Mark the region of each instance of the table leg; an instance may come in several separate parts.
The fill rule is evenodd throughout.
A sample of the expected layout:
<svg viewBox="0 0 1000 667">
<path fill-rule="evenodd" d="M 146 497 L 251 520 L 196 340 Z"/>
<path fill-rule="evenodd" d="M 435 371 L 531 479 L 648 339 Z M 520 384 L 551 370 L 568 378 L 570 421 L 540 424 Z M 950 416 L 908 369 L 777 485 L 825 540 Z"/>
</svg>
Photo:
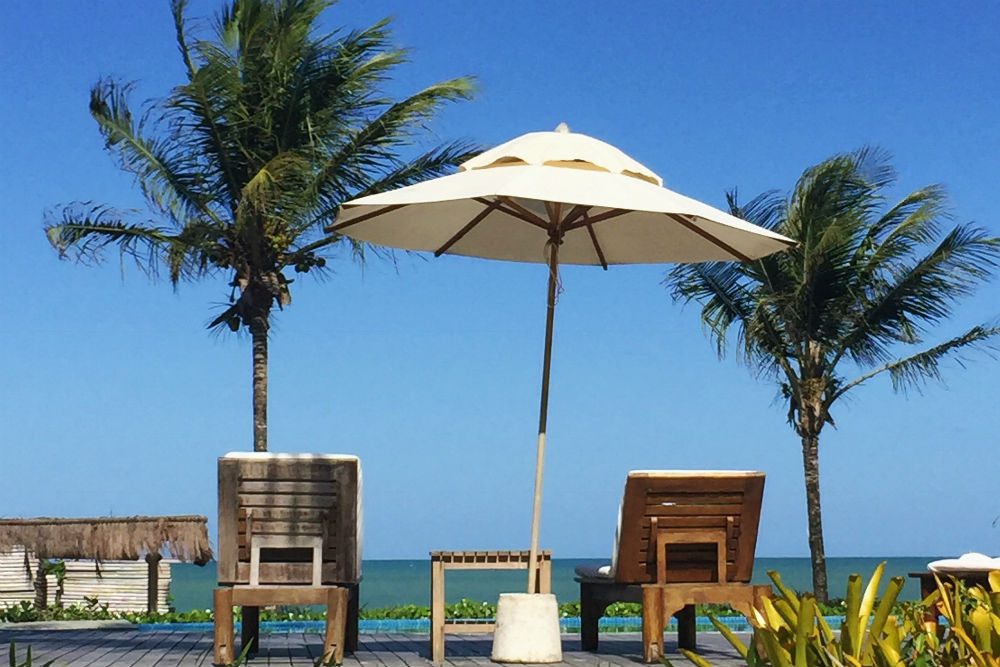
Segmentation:
<svg viewBox="0 0 1000 667">
<path fill-rule="evenodd" d="M 547 559 L 542 559 L 539 565 L 538 576 L 538 581 L 537 588 L 540 593 L 547 594 L 551 593 L 551 560 Z"/>
<path fill-rule="evenodd" d="M 444 634 L 445 612 L 445 582 L 444 565 L 442 561 L 432 560 L 431 569 L 431 642 L 431 659 L 433 663 L 440 664 L 444 662 L 445 644 Z"/>
</svg>

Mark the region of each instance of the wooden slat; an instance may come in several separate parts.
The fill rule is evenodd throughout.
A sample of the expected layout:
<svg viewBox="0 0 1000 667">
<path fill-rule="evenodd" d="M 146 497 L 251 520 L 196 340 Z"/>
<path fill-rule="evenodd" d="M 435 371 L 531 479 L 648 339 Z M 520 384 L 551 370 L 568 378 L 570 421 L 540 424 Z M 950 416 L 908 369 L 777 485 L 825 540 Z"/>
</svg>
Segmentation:
<svg viewBox="0 0 1000 667">
<path fill-rule="evenodd" d="M 218 537 L 219 543 L 217 558 L 218 580 L 223 581 L 234 581 L 236 576 L 236 567 L 238 558 L 236 546 L 237 542 L 237 520 L 239 516 L 239 511 L 236 491 L 239 477 L 239 470 L 236 461 L 220 459 L 218 477 Z"/>
<path fill-rule="evenodd" d="M 647 505 L 646 512 L 647 516 L 698 516 L 702 517 L 711 516 L 733 516 L 738 514 L 743 510 L 743 505 L 718 504 L 692 505 Z"/>
<path fill-rule="evenodd" d="M 491 565 L 488 569 L 507 570 L 522 570 L 527 569 L 527 563 L 504 561 L 492 561 L 488 562 L 477 563 L 469 562 L 450 562 L 444 563 L 445 568 L 449 570 L 482 570 L 484 565 Z"/>
<path fill-rule="evenodd" d="M 663 478 L 650 476 L 642 479 L 648 483 L 642 488 L 645 493 L 668 492 L 714 493 L 718 492 L 729 493 L 735 492 L 740 493 L 745 491 L 749 476 L 729 476 L 693 475 L 689 477 L 672 476 Z"/>
<path fill-rule="evenodd" d="M 350 478 L 349 466 L 356 469 L 356 464 L 346 461 L 340 463 L 333 461 L 301 459 L 222 459 L 225 461 L 239 464 L 240 480 L 293 481 L 332 481 L 345 484 Z"/>
<path fill-rule="evenodd" d="M 220 582 L 228 584 L 248 583 L 250 553 L 247 547 L 247 513 L 252 516 L 252 532 L 259 535 L 322 536 L 324 540 L 322 573 L 324 583 L 354 583 L 360 572 L 357 554 L 358 463 L 352 460 L 263 458 L 259 459 L 220 459 L 220 497 L 223 492 L 221 476 L 229 469 L 237 470 L 235 481 L 231 475 L 226 479 L 234 498 L 235 519 L 229 518 L 231 529 L 225 541 L 220 538 Z M 300 561 L 297 554 L 284 550 L 266 552 L 262 581 L 272 583 L 307 583 L 312 577 L 301 578 L 301 566 L 310 564 Z M 224 572 L 221 564 L 229 557 L 237 564 Z M 285 574 L 293 578 L 286 581 L 279 578 Z M 220 506 L 220 526 L 224 523 Z M 265 565 L 270 575 L 263 575 Z"/>
<path fill-rule="evenodd" d="M 495 629 L 495 623 L 491 622 L 481 622 L 459 623 L 450 622 L 444 624 L 444 632 L 452 634 L 475 634 L 492 633 Z"/>
<path fill-rule="evenodd" d="M 240 507 L 250 509 L 279 507 L 298 508 L 313 508 L 324 509 L 333 507 L 336 503 L 335 497 L 319 495 L 278 495 L 259 493 L 238 493 L 238 500 Z"/>
<path fill-rule="evenodd" d="M 682 504 L 725 504 L 742 505 L 744 498 L 744 494 L 739 492 L 725 493 L 681 492 L 648 492 L 646 496 L 647 504 L 654 504 L 666 501 Z"/>
<path fill-rule="evenodd" d="M 726 526 L 726 516 L 720 516 L 696 517 L 678 516 L 658 517 L 659 525 L 663 528 L 717 528 Z M 643 517 L 641 524 L 641 529 L 643 533 L 649 533 L 649 517 Z M 738 517 L 734 520 L 738 531 L 739 519 Z"/>
<path fill-rule="evenodd" d="M 324 480 L 286 481 L 244 479 L 239 482 L 239 493 L 248 493 L 289 494 L 301 494 L 336 495 L 338 488 L 336 483 Z"/>
<path fill-rule="evenodd" d="M 648 583 L 655 580 L 655 568 L 649 568 L 650 562 L 655 563 L 655 554 L 648 552 L 652 518 L 656 518 L 658 531 L 706 529 L 725 529 L 727 538 L 725 558 L 728 578 L 749 581 L 750 571 L 745 567 L 746 533 L 753 533 L 755 539 L 759 510 L 760 496 L 756 491 L 762 488 L 763 475 L 759 473 L 741 474 L 716 474 L 706 473 L 686 475 L 674 473 L 659 474 L 652 472 L 629 475 L 623 505 L 621 531 L 616 578 L 619 583 Z M 688 547 L 668 551 L 667 568 L 685 569 L 687 578 L 694 567 L 713 572 L 716 568 L 716 545 L 706 545 L 704 549 Z M 752 531 L 743 528 L 751 519 L 754 523 Z M 748 510 L 756 503 L 757 516 Z M 751 569 L 753 552 L 751 545 L 749 558 Z"/>
<path fill-rule="evenodd" d="M 752 575 L 755 550 L 758 531 L 764 484 L 764 475 L 749 479 L 744 496 L 744 509 L 742 513 L 743 521 L 740 525 L 744 528 L 739 534 L 739 538 L 737 562 L 733 570 L 733 580 L 749 582 Z"/>
<path fill-rule="evenodd" d="M 317 522 L 295 522 L 273 521 L 263 521 L 255 520 L 253 523 L 253 534 L 280 535 L 324 535 L 323 525 Z M 240 529 L 240 535 L 241 541 L 245 539 L 245 522 L 241 522 Z"/>
<path fill-rule="evenodd" d="M 253 516 L 255 521 L 264 521 L 315 522 L 320 523 L 327 517 L 329 510 L 324 508 L 301 508 L 279 507 L 262 507 L 253 509 Z M 245 522 L 245 515 L 239 517 L 241 527 Z"/>
<path fill-rule="evenodd" d="M 311 581 L 312 567 L 310 562 L 292 563 L 285 562 L 277 563 L 262 562 L 260 566 L 260 581 L 264 584 L 306 584 Z M 335 577 L 339 570 L 336 562 L 323 562 L 323 583 L 353 583 L 340 581 Z M 249 580 L 249 562 L 239 564 L 237 570 L 237 577 L 240 582 L 244 579 Z"/>
<path fill-rule="evenodd" d="M 251 587 L 235 586 L 233 590 L 233 604 L 258 607 L 276 604 L 291 605 L 325 605 L 332 587 L 292 586 L 263 586 Z"/>
</svg>

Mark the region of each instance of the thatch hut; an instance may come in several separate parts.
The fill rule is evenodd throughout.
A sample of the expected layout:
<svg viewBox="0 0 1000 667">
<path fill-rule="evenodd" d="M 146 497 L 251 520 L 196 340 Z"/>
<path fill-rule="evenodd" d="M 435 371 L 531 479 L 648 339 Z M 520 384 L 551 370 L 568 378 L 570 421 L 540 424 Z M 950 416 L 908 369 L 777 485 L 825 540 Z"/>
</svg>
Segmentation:
<svg viewBox="0 0 1000 667">
<path fill-rule="evenodd" d="M 97 562 L 117 560 L 145 560 L 148 564 L 147 587 L 147 609 L 154 612 L 157 608 L 159 585 L 159 562 L 164 554 L 176 560 L 203 565 L 213 558 L 207 531 L 207 519 L 203 516 L 185 515 L 154 517 L 146 516 L 83 518 L 22 518 L 0 519 L 0 553 L 8 553 L 20 548 L 40 559 L 89 559 Z M 44 575 L 37 578 L 41 590 L 36 589 L 36 600 L 45 605 Z"/>
</svg>

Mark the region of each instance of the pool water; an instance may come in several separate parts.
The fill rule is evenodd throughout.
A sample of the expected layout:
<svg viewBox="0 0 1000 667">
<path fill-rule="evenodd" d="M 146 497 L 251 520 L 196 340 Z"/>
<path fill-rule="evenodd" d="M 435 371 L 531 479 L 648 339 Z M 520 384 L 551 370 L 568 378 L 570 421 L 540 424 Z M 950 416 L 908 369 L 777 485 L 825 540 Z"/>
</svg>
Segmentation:
<svg viewBox="0 0 1000 667">
<path fill-rule="evenodd" d="M 430 620 L 425 619 L 363 619 L 359 621 L 359 631 L 363 634 L 386 633 L 403 633 L 426 634 L 430 632 Z M 325 621 L 265 621 L 260 624 L 262 632 L 275 633 L 323 633 L 325 629 Z M 641 617 L 605 617 L 600 620 L 599 626 L 600 632 L 641 632 Z M 183 631 L 188 632 L 213 631 L 213 623 L 157 623 L 155 624 L 139 624 L 138 629 L 145 632 L 168 631 Z M 751 628 L 744 617 L 734 616 L 717 619 L 735 632 L 750 632 Z M 580 617 L 568 617 L 559 619 L 562 633 L 574 633 L 580 631 Z M 715 628 L 708 617 L 700 616 L 696 618 L 696 626 L 699 631 L 713 631 Z M 842 621 L 841 617 L 824 617 L 832 629 L 839 629 Z M 676 630 L 676 621 L 672 618 L 666 630 Z M 448 619 L 453 623 L 461 623 L 461 619 Z M 238 631 L 241 625 L 237 621 L 236 626 Z"/>
</svg>

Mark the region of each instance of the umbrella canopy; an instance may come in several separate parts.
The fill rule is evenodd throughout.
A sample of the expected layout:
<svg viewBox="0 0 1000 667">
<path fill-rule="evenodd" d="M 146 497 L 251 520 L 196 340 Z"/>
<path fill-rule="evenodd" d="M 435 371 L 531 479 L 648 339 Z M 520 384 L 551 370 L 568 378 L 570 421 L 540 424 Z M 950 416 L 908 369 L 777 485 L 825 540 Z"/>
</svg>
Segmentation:
<svg viewBox="0 0 1000 667">
<path fill-rule="evenodd" d="M 461 165 L 459 173 L 343 203 L 336 222 L 327 229 L 362 241 L 390 247 L 513 261 L 548 263 L 549 269 L 547 312 L 529 566 L 529 592 L 537 592 L 536 569 L 554 316 L 559 263 L 599 265 L 710 261 L 727 260 L 749 261 L 792 246 L 792 240 L 662 187 L 660 177 L 616 148 L 589 136 L 569 132 L 564 123 L 554 132 L 531 132 L 487 151 Z"/>
<path fill-rule="evenodd" d="M 344 203 L 333 229 L 363 241 L 392 247 L 515 261 L 548 262 L 546 244 L 554 233 L 560 237 L 559 259 L 560 263 L 599 265 L 755 259 L 792 245 L 793 241 L 663 187 L 657 175 L 612 146 L 582 134 L 556 131 L 529 133 L 486 152 L 463 164 L 458 173 L 385 193 L 368 196 Z"/>
</svg>

